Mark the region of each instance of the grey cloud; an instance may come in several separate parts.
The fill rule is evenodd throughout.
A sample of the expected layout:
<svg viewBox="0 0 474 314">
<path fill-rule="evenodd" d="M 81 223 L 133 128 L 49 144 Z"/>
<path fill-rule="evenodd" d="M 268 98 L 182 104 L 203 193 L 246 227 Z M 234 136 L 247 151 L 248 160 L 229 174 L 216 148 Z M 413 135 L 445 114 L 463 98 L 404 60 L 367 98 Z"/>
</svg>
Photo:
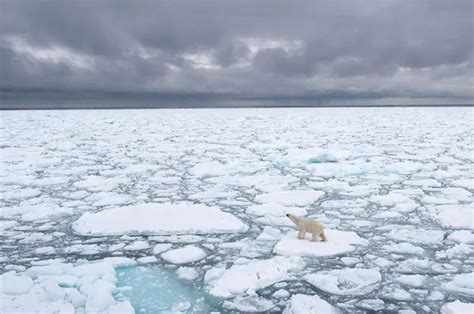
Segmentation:
<svg viewBox="0 0 474 314">
<path fill-rule="evenodd" d="M 394 1 L 390 0 L 362 1 L 255 1 L 81 1 L 74 2 L 54 1 L 20 1 L 6 0 L 1 3 L 2 17 L 0 21 L 0 55 L 1 61 L 0 88 L 39 88 L 48 89 L 186 93 L 191 92 L 246 94 L 267 96 L 320 94 L 330 92 L 335 95 L 353 88 L 352 79 L 357 79 L 357 92 L 405 96 L 410 95 L 456 95 L 464 97 L 474 97 L 471 86 L 474 55 L 473 40 L 473 2 L 469 0 L 438 1 L 432 0 Z M 47 54 L 59 48 L 89 60 L 88 66 L 79 67 L 67 60 L 67 55 L 58 61 L 35 55 L 35 51 L 42 51 Z M 27 53 L 14 45 L 14 39 L 29 46 Z M 251 40 L 258 44 L 262 47 L 251 47 Z M 419 77 L 418 84 L 411 84 Z"/>
</svg>

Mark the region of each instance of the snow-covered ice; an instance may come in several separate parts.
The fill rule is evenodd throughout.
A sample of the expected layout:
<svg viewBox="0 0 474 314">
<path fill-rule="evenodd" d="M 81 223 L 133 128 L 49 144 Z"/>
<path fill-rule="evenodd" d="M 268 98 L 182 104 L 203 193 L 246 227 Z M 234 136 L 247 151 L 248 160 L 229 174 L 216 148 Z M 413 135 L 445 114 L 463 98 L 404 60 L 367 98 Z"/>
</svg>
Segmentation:
<svg viewBox="0 0 474 314">
<path fill-rule="evenodd" d="M 296 314 L 317 313 L 336 314 L 337 310 L 327 302 L 319 297 L 318 295 L 310 295 L 296 294 L 292 296 L 290 301 L 283 313 L 286 314 Z"/>
<path fill-rule="evenodd" d="M 325 232 L 328 242 L 314 242 L 310 241 L 311 237 L 308 233 L 304 241 L 297 238 L 297 232 L 292 232 L 284 236 L 274 247 L 273 252 L 280 255 L 293 256 L 326 256 L 337 255 L 350 252 L 356 249 L 356 245 L 367 245 L 368 241 L 359 237 L 355 232 L 350 232 L 330 229 L 326 229 Z"/>
<path fill-rule="evenodd" d="M 219 266 L 211 269 L 205 275 L 204 280 L 208 288 L 209 293 L 215 296 L 226 297 L 241 294 L 254 294 L 257 289 L 263 288 L 279 281 L 286 280 L 292 271 L 301 270 L 305 264 L 300 257 L 275 257 L 274 258 L 261 260 L 255 260 L 242 264 L 233 265 L 231 268 L 227 269 L 223 266 Z"/>
<path fill-rule="evenodd" d="M 354 296 L 367 294 L 376 289 L 382 278 L 380 272 L 376 269 L 352 268 L 340 269 L 320 272 L 304 276 L 305 280 L 312 285 L 328 293 L 340 295 L 354 295 Z"/>
<path fill-rule="evenodd" d="M 286 109 L 47 111 L 4 111 L 0 122 L 0 312 L 131 312 L 194 312 L 265 311 L 295 313 L 325 312 L 458 313 L 471 310 L 474 302 L 474 211 L 473 166 L 474 157 L 473 108 L 293 108 Z M 286 217 L 287 213 L 318 219 L 325 225 L 329 242 L 314 242 L 296 239 L 296 226 Z"/>
<path fill-rule="evenodd" d="M 76 232 L 82 235 L 109 235 L 132 234 L 195 234 L 244 232 L 248 227 L 237 218 L 231 214 L 222 211 L 218 208 L 195 204 L 156 204 L 148 204 L 120 207 L 93 213 L 86 212 L 74 223 L 73 227 Z"/>
<path fill-rule="evenodd" d="M 169 250 L 166 252 L 161 254 L 161 257 L 165 260 L 170 263 L 177 264 L 183 264 L 195 262 L 200 260 L 206 257 L 206 252 L 200 248 L 193 245 L 189 245 L 184 247 L 176 249 Z"/>
</svg>

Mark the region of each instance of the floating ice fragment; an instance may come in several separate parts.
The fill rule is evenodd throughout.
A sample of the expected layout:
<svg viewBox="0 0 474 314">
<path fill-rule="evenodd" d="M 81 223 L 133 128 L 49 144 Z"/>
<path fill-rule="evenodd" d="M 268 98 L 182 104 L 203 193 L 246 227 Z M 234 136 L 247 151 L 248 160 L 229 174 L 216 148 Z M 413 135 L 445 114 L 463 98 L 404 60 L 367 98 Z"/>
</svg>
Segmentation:
<svg viewBox="0 0 474 314">
<path fill-rule="evenodd" d="M 474 230 L 474 204 L 467 204 L 465 205 L 447 205 L 437 206 L 433 212 L 431 212 L 434 217 L 445 227 L 462 228 L 466 228 Z"/>
<path fill-rule="evenodd" d="M 156 244 L 153 249 L 153 253 L 155 254 L 159 254 L 166 251 L 172 247 L 172 244 L 164 243 L 159 243 L 161 244 Z"/>
<path fill-rule="evenodd" d="M 177 271 L 176 271 L 179 278 L 192 281 L 192 280 L 196 279 L 199 275 L 198 271 L 195 268 L 191 267 L 187 267 L 183 266 L 177 269 Z"/>
<path fill-rule="evenodd" d="M 82 235 L 112 235 L 135 234 L 195 234 L 218 233 L 244 232 L 249 228 L 237 218 L 231 214 L 222 211 L 216 207 L 211 207 L 199 204 L 190 204 L 186 203 L 172 204 L 155 204 L 151 203 L 110 209 L 95 213 L 84 213 L 73 225 L 74 231 Z"/>
<path fill-rule="evenodd" d="M 340 269 L 320 272 L 304 276 L 305 280 L 312 285 L 328 293 L 340 295 L 364 295 L 376 289 L 382 278 L 381 274 L 377 269 L 351 268 Z"/>
<path fill-rule="evenodd" d="M 148 242 L 140 240 L 136 241 L 134 241 L 134 242 L 124 247 L 124 250 L 136 251 L 139 250 L 144 250 L 149 248 L 149 246 Z"/>
<path fill-rule="evenodd" d="M 449 239 L 456 242 L 460 243 L 473 244 L 474 242 L 474 233 L 470 231 L 464 230 L 456 230 L 449 235 L 448 238 Z"/>
<path fill-rule="evenodd" d="M 184 247 L 176 249 L 170 250 L 162 254 L 161 253 L 161 257 L 168 262 L 176 264 L 182 264 L 194 262 L 198 261 L 206 257 L 207 254 L 200 248 L 193 245 L 189 245 Z"/>
<path fill-rule="evenodd" d="M 470 297 L 474 297 L 474 272 L 470 272 L 472 273 L 467 273 L 455 275 L 452 281 L 442 284 L 441 286 L 443 290 L 453 293 L 463 295 Z"/>
<path fill-rule="evenodd" d="M 223 306 L 225 309 L 236 310 L 240 312 L 265 312 L 271 310 L 275 305 L 271 301 L 261 297 L 257 296 L 239 296 L 230 301 L 224 301 Z"/>
<path fill-rule="evenodd" d="M 252 214 L 258 216 L 265 216 L 269 215 L 274 216 L 285 216 L 287 213 L 299 216 L 303 216 L 307 214 L 307 211 L 303 208 L 291 207 L 287 207 L 277 203 L 267 203 L 265 204 L 261 204 L 249 206 L 247 209 L 247 213 Z"/>
<path fill-rule="evenodd" d="M 315 202 L 321 198 L 326 192 L 321 191 L 309 190 L 294 190 L 292 191 L 288 191 L 272 192 L 258 195 L 255 199 L 257 202 L 264 203 L 277 203 L 286 206 L 300 206 L 309 205 Z"/>
<path fill-rule="evenodd" d="M 458 300 L 455 300 L 457 301 L 447 303 L 442 306 L 441 309 L 441 314 L 470 314 L 474 313 L 474 303 L 465 303 Z"/>
<path fill-rule="evenodd" d="M 413 287 L 420 287 L 422 286 L 425 279 L 425 276 L 421 275 L 400 275 L 397 279 L 396 277 L 397 282 L 402 283 L 400 284 L 407 285 Z"/>
<path fill-rule="evenodd" d="M 296 294 L 291 297 L 289 303 L 283 313 L 286 314 L 306 314 L 310 313 L 315 314 L 335 314 L 339 312 L 334 307 L 324 300 L 317 295 L 310 295 Z"/>
<path fill-rule="evenodd" d="M 205 283 L 210 294 L 220 297 L 229 297 L 238 294 L 253 294 L 258 289 L 269 286 L 279 281 L 286 280 L 291 271 L 301 269 L 304 265 L 303 260 L 299 257 L 274 257 L 274 258 L 262 260 L 253 260 L 243 264 L 235 264 L 228 269 L 217 267 L 210 270 L 205 274 Z"/>
</svg>

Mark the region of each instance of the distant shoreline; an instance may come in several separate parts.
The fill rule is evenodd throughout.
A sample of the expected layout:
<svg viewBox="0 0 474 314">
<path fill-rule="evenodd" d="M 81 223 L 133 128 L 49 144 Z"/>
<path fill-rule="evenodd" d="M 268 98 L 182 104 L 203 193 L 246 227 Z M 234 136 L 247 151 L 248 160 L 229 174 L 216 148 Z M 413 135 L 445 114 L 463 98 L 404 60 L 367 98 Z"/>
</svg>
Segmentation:
<svg viewBox="0 0 474 314">
<path fill-rule="evenodd" d="M 115 105 L 104 105 L 100 106 L 96 105 L 76 105 L 66 104 L 62 105 L 58 104 L 32 106 L 31 104 L 23 106 L 13 105 L 8 105 L 0 104 L 0 111 L 17 111 L 40 110 L 124 110 L 147 109 L 247 109 L 245 108 L 256 109 L 260 108 L 264 109 L 281 108 L 363 108 L 414 108 L 418 107 L 422 108 L 431 107 L 474 107 L 474 104 L 405 104 L 383 105 L 372 104 L 362 105 L 348 105 L 350 104 L 332 105 L 278 105 L 273 104 L 268 106 L 262 105 L 233 105 L 219 106 L 211 105 L 207 106 L 203 105 L 172 105 L 172 106 L 152 104 L 153 105 L 146 105 L 130 106 L 113 104 Z"/>
</svg>

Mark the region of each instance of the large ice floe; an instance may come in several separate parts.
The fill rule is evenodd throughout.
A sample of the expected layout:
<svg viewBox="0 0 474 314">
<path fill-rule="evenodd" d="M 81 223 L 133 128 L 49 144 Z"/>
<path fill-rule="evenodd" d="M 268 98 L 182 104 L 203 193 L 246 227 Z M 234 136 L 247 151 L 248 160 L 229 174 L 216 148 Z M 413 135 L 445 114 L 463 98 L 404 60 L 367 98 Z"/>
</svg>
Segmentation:
<svg viewBox="0 0 474 314">
<path fill-rule="evenodd" d="M 350 252 L 356 249 L 356 245 L 367 245 L 368 241 L 359 237 L 355 232 L 351 232 L 327 229 L 325 232 L 326 236 L 329 240 L 326 242 L 318 241 L 320 242 L 314 242 L 310 241 L 310 237 L 308 233 L 305 240 L 301 240 L 297 238 L 297 233 L 292 232 L 282 237 L 280 241 L 274 247 L 273 252 L 280 255 L 293 256 L 332 256 Z"/>
<path fill-rule="evenodd" d="M 73 230 L 82 235 L 112 235 L 135 234 L 200 234 L 242 232 L 247 231 L 247 226 L 231 214 L 223 212 L 219 208 L 196 204 L 145 204 L 125 207 L 114 208 L 94 213 L 85 213 L 73 224 Z"/>
<path fill-rule="evenodd" d="M 474 167 L 473 108 L 303 108 L 291 109 L 46 111 L 3 111 L 0 129 L 0 313 L 207 313 L 211 312 L 332 313 L 474 313 L 474 305 Z M 312 242 L 309 232 L 303 240 L 297 239 L 297 228 L 285 214 L 317 219 L 324 225 L 328 242 Z"/>
</svg>

